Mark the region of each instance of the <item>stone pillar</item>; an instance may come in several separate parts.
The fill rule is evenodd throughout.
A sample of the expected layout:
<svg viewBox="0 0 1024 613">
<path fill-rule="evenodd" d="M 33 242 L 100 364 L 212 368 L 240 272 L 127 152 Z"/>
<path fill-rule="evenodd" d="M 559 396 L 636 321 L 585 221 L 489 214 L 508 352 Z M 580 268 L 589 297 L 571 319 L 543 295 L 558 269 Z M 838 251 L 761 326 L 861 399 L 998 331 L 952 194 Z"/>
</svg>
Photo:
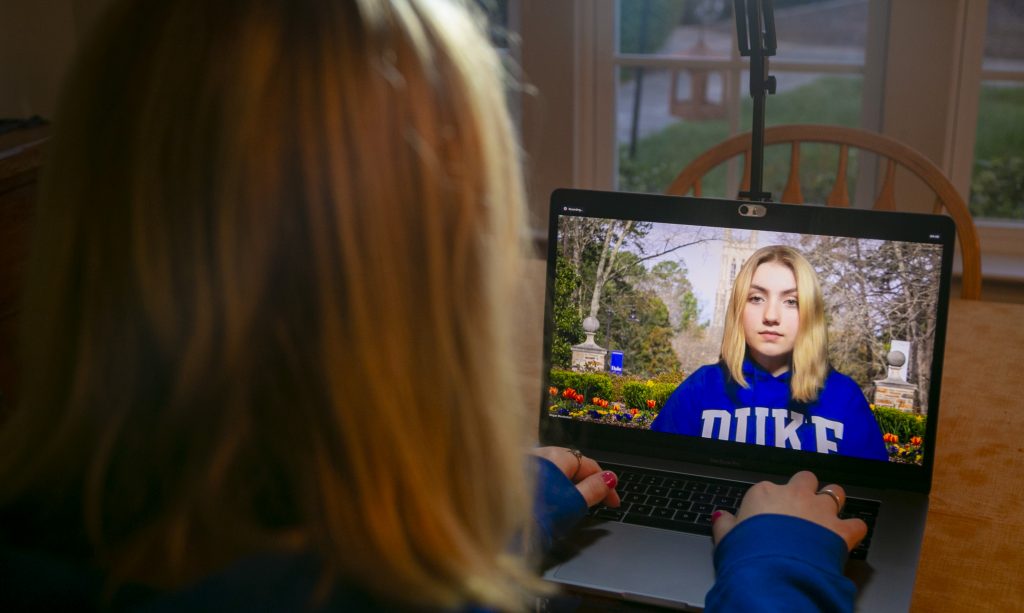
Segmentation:
<svg viewBox="0 0 1024 613">
<path fill-rule="evenodd" d="M 600 327 L 600 323 L 595 317 L 586 317 L 583 322 L 582 326 L 587 336 L 584 342 L 577 345 L 572 346 L 572 370 L 603 371 L 605 366 L 606 349 L 601 347 L 594 342 L 594 336 Z"/>
<path fill-rule="evenodd" d="M 914 356 L 912 355 L 910 342 L 905 340 L 890 340 L 890 351 L 897 351 L 902 353 L 905 357 L 905 362 L 899 369 L 900 378 L 904 381 L 909 381 L 909 366 Z"/>
<path fill-rule="evenodd" d="M 887 354 L 888 374 L 885 379 L 875 381 L 874 405 L 893 407 L 906 412 L 914 412 L 915 406 L 916 385 L 910 383 L 900 375 L 907 358 L 903 352 L 894 350 Z"/>
</svg>

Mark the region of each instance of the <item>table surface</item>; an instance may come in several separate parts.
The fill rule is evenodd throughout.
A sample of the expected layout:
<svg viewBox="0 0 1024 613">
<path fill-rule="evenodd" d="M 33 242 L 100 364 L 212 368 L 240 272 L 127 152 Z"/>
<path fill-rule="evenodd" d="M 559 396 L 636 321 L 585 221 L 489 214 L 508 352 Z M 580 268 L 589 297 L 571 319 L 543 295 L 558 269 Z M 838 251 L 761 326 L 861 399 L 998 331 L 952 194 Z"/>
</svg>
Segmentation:
<svg viewBox="0 0 1024 613">
<path fill-rule="evenodd" d="M 1024 379 L 1020 372 L 1020 362 L 1024 356 L 1024 304 L 951 300 L 947 328 L 934 475 L 926 529 L 912 603 L 912 611 L 967 610 L 1009 611 L 1024 608 L 1024 517 L 1021 512 L 1021 489 L 1017 480 L 1024 476 Z"/>
<path fill-rule="evenodd" d="M 1024 514 L 1021 510 L 1023 493 L 1016 479 L 1024 477 L 1024 380 L 1018 362 L 1024 361 L 1024 304 L 1001 303 L 952 299 L 949 310 L 932 493 L 911 611 L 1020 610 L 1024 607 Z M 530 282 L 525 292 L 523 313 L 528 330 L 543 318 L 535 304 L 542 304 L 543 289 Z M 525 355 L 540 355 L 540 333 L 523 335 Z M 539 367 L 526 369 L 524 383 L 532 394 L 539 394 Z M 529 262 L 528 279 L 543 279 L 543 262 Z"/>
</svg>

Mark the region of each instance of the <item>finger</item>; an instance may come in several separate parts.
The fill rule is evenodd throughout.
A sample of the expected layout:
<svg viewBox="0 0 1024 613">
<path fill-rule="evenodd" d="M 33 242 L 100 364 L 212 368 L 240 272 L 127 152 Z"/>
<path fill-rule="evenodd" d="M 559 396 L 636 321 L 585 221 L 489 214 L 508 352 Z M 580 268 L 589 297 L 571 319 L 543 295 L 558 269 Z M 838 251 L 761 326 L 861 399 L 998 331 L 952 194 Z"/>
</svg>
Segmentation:
<svg viewBox="0 0 1024 613">
<path fill-rule="evenodd" d="M 712 534 L 715 545 L 720 543 L 727 533 L 736 525 L 737 521 L 736 517 L 731 513 L 727 511 L 717 510 L 712 515 Z"/>
<path fill-rule="evenodd" d="M 603 504 L 610 507 L 617 508 L 621 506 L 621 500 L 620 495 L 616 489 L 612 488 L 609 492 L 605 499 L 603 500 Z"/>
<path fill-rule="evenodd" d="M 573 481 L 577 483 L 595 474 L 601 473 L 603 471 L 598 462 L 591 458 L 584 456 L 581 460 L 578 470 Z"/>
<path fill-rule="evenodd" d="M 846 501 L 846 496 L 844 488 L 838 484 L 830 483 L 818 489 L 819 495 L 823 498 L 829 498 L 837 508 L 836 510 L 837 514 L 842 511 Z M 826 493 L 822 493 L 826 490 L 831 490 L 839 500 L 834 499 Z"/>
<path fill-rule="evenodd" d="M 589 476 L 576 484 L 577 489 L 579 490 L 587 504 L 588 508 L 608 499 L 613 500 L 616 504 L 610 506 L 618 506 L 618 496 L 614 489 L 617 482 L 617 476 L 610 471 L 603 471 Z"/>
<path fill-rule="evenodd" d="M 866 537 L 868 528 L 865 522 L 857 518 L 851 518 L 853 519 L 839 520 L 835 526 L 835 530 L 847 544 L 849 551 L 854 548 Z"/>
<path fill-rule="evenodd" d="M 809 471 L 800 471 L 793 475 L 790 479 L 788 483 L 801 489 L 813 492 L 818 491 L 818 480 L 816 476 Z"/>
<path fill-rule="evenodd" d="M 577 459 L 575 455 L 567 448 L 554 446 L 547 446 L 530 449 L 532 454 L 541 457 L 550 461 L 565 475 L 571 478 L 578 477 L 578 471 L 582 469 L 585 458 Z"/>
</svg>

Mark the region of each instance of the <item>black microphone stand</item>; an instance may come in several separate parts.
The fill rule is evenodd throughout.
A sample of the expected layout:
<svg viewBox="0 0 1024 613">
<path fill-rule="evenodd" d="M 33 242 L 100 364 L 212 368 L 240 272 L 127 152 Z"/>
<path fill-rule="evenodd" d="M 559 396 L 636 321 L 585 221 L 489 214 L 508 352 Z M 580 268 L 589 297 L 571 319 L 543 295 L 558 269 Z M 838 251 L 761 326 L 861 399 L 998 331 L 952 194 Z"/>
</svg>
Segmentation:
<svg viewBox="0 0 1024 613">
<path fill-rule="evenodd" d="M 767 202 L 771 200 L 771 193 L 763 191 L 764 132 L 766 95 L 776 93 L 776 80 L 774 76 L 768 75 L 769 67 L 768 57 L 776 54 L 777 45 L 774 19 L 773 0 L 734 0 L 734 10 L 737 28 L 738 44 L 741 56 L 750 57 L 749 84 L 750 94 L 753 99 L 752 137 L 750 166 L 751 170 L 750 191 L 740 191 L 739 197 L 753 201 Z"/>
</svg>

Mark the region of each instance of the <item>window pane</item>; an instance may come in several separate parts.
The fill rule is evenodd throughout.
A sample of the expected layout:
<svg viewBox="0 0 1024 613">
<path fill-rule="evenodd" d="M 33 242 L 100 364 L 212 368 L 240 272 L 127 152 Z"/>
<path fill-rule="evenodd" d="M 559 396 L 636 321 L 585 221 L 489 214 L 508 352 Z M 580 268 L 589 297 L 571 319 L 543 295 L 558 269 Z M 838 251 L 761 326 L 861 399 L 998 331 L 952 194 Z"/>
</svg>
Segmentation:
<svg viewBox="0 0 1024 613">
<path fill-rule="evenodd" d="M 634 78 L 619 84 L 617 116 L 617 133 L 619 164 L 619 188 L 630 191 L 663 192 L 682 169 L 701 153 L 729 137 L 730 133 L 726 112 L 730 106 L 721 102 L 730 90 L 728 73 L 707 77 L 707 84 L 693 88 L 694 71 L 645 69 L 640 79 Z M 777 72 L 778 94 L 768 97 L 766 108 L 766 125 L 797 123 L 818 123 L 849 126 L 860 125 L 862 77 L 856 76 Z M 838 156 L 837 147 L 805 145 L 801 150 L 801 186 L 806 202 L 823 202 L 832 188 Z M 765 152 L 764 188 L 778 198 L 787 179 L 789 168 L 789 147 L 770 147 Z M 735 169 L 727 189 L 726 169 L 722 166 L 702 181 L 702 191 L 705 196 L 735 197 L 740 169 Z M 744 93 L 732 104 L 739 107 L 739 132 L 751 129 L 752 99 L 745 93 L 748 75 L 743 70 L 739 80 Z M 850 159 L 848 171 L 848 188 L 852 200 L 857 161 L 855 156 Z M 698 102 L 688 97 L 694 90 L 707 92 L 706 98 Z M 639 105 L 635 96 L 638 81 L 642 84 Z"/>
<path fill-rule="evenodd" d="M 732 0 L 619 0 L 618 47 L 620 53 L 669 54 L 685 50 L 678 39 L 680 26 L 692 29 L 710 27 L 714 29 L 716 38 L 721 38 L 723 31 L 726 38 L 730 38 L 732 27 L 731 12 Z"/>
<path fill-rule="evenodd" d="M 487 19 L 487 26 L 488 32 L 495 47 L 507 50 L 510 46 L 509 35 L 510 37 L 509 22 L 509 0 L 475 0 L 477 6 Z"/>
<path fill-rule="evenodd" d="M 752 109 L 745 58 L 738 58 L 731 0 L 619 0 L 618 7 L 619 52 L 673 57 L 685 61 L 704 61 L 703 65 L 682 65 L 677 67 L 617 65 L 616 127 L 619 189 L 662 193 L 680 171 L 699 154 L 736 133 L 750 129 Z M 863 78 L 859 72 L 864 63 L 869 0 L 775 0 L 778 53 L 772 62 L 795 62 L 856 67 L 857 74 L 805 72 L 783 72 L 770 68 L 778 83 L 777 94 L 768 98 L 765 124 L 816 123 L 856 126 L 860 123 Z M 836 152 L 821 147 L 822 160 L 816 147 L 802 150 L 805 171 L 804 192 L 807 201 L 823 200 L 823 181 L 817 167 L 835 168 Z M 766 151 L 765 187 L 778 197 L 788 174 L 788 152 Z M 719 168 L 702 182 L 703 194 L 734 197 L 740 168 Z M 718 61 L 721 67 L 707 67 L 706 60 Z M 851 160 L 850 183 L 855 175 L 855 160 Z"/>
<path fill-rule="evenodd" d="M 775 17 L 778 47 L 775 59 L 779 61 L 811 61 L 819 63 L 831 63 L 863 65 L 867 35 L 868 11 L 869 0 L 836 1 L 832 0 L 775 0 Z"/>
<path fill-rule="evenodd" d="M 975 150 L 975 161 L 972 175 L 970 208 L 974 217 L 1011 220 L 1024 220 L 1024 79 L 1024 11 L 1024 4 L 1018 0 L 990 0 L 983 67 L 987 70 L 1009 71 L 1017 74 L 1015 80 L 988 80 L 983 82 L 980 94 Z"/>
<path fill-rule="evenodd" d="M 776 58 L 782 61 L 808 61 L 863 65 L 867 32 L 868 0 L 776 0 L 774 13 L 776 26 L 778 49 Z M 639 54 L 674 54 L 686 50 L 692 42 L 685 44 L 679 37 L 694 39 L 698 33 L 713 48 L 723 39 L 728 43 L 724 56 L 730 55 L 732 36 L 736 28 L 732 14 L 733 0 L 619 0 L 618 49 L 620 53 Z"/>
</svg>

